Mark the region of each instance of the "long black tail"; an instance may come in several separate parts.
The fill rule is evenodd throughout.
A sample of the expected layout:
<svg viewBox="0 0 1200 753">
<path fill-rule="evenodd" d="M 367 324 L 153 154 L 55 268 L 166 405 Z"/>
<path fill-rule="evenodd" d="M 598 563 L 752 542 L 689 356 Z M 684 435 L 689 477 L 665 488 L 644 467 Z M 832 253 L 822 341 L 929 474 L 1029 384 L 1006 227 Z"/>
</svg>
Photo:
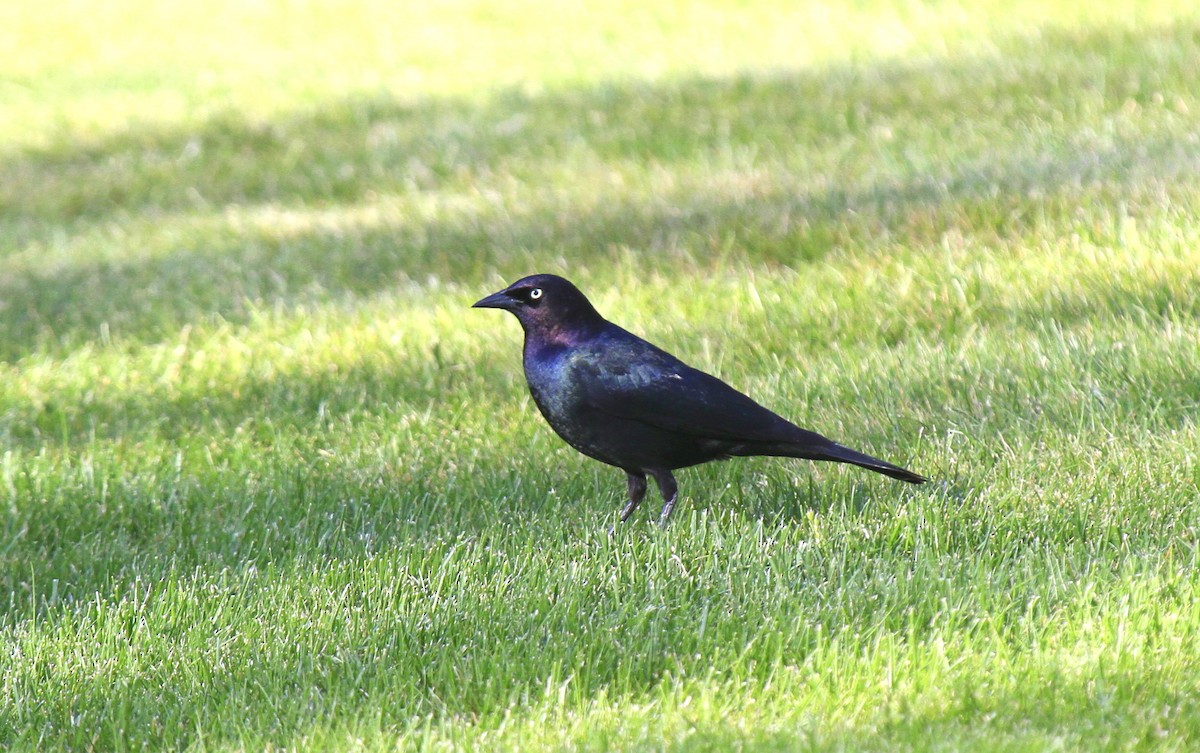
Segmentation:
<svg viewBox="0 0 1200 753">
<path fill-rule="evenodd" d="M 919 484 L 927 482 L 927 478 L 906 469 L 846 447 L 815 433 L 804 431 L 806 441 L 784 442 L 777 442 L 765 447 L 746 448 L 746 454 L 764 454 L 815 460 L 848 463 L 909 483 Z"/>
<path fill-rule="evenodd" d="M 853 464 L 905 482 L 919 484 L 927 482 L 927 478 L 906 469 L 838 444 L 831 441 L 828 446 L 821 448 L 818 452 L 808 456 L 815 460 L 826 460 Z"/>
</svg>

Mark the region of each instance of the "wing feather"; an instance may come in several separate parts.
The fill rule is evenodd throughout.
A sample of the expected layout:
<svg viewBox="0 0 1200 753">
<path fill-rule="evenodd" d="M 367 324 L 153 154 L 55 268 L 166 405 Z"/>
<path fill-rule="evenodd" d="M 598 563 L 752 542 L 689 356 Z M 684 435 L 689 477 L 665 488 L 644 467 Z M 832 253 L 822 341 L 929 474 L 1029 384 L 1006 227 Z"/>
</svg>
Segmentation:
<svg viewBox="0 0 1200 753">
<path fill-rule="evenodd" d="M 579 351 L 571 367 L 583 401 L 599 412 L 697 438 L 734 442 L 761 442 L 794 441 L 801 430 L 719 379 L 692 367 L 641 339 L 627 333 L 628 337 Z"/>
</svg>

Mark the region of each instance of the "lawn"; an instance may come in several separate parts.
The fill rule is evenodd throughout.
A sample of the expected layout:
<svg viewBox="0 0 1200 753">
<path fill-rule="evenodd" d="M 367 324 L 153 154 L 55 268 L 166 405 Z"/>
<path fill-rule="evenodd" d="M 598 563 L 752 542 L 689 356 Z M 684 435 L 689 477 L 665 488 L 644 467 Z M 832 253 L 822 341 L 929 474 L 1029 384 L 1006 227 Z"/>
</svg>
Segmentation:
<svg viewBox="0 0 1200 753">
<path fill-rule="evenodd" d="M 1200 17 L 1193 0 L 1031 1 L 480 2 L 14 2 L 0 6 L 0 585 L 0 748 L 11 751 L 153 750 L 1190 751 L 1200 746 Z M 655 527 L 656 497 L 610 538 L 624 494 L 623 473 L 578 456 L 550 432 L 527 396 L 516 321 L 469 303 L 532 271 L 571 277 L 608 317 L 732 383 L 800 424 L 934 478 L 915 488 L 847 466 L 746 458 L 680 472 L 681 501 L 669 528 Z"/>
</svg>

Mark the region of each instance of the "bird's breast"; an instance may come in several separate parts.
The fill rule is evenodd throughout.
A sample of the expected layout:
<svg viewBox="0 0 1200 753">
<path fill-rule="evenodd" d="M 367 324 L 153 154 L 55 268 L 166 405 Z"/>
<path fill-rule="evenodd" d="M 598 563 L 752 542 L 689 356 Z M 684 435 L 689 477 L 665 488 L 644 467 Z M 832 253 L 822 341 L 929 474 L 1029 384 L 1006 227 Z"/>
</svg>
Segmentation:
<svg viewBox="0 0 1200 753">
<path fill-rule="evenodd" d="M 605 462 L 612 462 L 607 444 L 604 440 L 606 426 L 590 414 L 583 396 L 584 389 L 579 380 L 579 371 L 573 361 L 581 357 L 579 353 L 542 353 L 536 357 L 525 356 L 525 372 L 530 392 L 539 410 L 555 432 L 569 444 L 582 453 Z"/>
<path fill-rule="evenodd" d="M 578 391 L 573 386 L 570 373 L 565 367 L 564 359 L 559 354 L 544 354 L 539 357 L 526 357 L 524 367 L 530 392 L 539 408 L 552 425 L 571 410 L 573 400 L 577 400 Z"/>
</svg>

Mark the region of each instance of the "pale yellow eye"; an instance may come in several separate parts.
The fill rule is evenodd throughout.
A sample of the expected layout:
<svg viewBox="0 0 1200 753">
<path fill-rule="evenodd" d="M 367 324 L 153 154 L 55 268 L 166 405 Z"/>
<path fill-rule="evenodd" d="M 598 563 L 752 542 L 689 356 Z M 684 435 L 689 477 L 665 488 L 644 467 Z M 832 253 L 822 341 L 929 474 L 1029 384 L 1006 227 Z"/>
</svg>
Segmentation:
<svg viewBox="0 0 1200 753">
<path fill-rule="evenodd" d="M 531 300 L 537 300 L 541 298 L 543 294 L 543 290 L 539 288 L 535 288 L 530 291 L 529 296 Z"/>
</svg>

